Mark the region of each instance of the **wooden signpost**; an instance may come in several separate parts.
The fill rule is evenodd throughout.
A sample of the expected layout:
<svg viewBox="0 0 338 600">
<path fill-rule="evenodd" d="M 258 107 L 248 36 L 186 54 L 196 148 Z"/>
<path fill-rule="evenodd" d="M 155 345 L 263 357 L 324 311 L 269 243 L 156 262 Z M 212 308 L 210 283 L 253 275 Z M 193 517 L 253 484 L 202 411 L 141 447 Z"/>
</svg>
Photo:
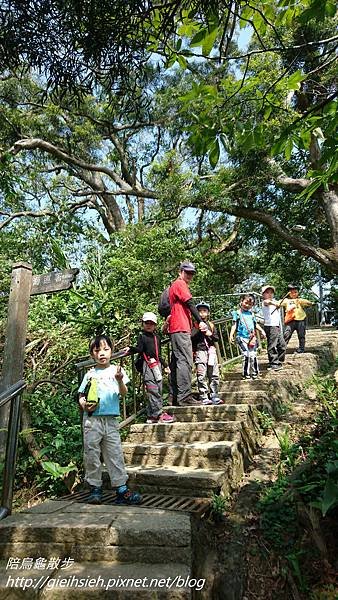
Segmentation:
<svg viewBox="0 0 338 600">
<path fill-rule="evenodd" d="M 12 268 L 11 283 L 8 306 L 7 325 L 1 378 L 0 383 L 0 393 L 10 386 L 23 378 L 28 315 L 30 296 L 46 293 L 55 293 L 70 288 L 80 270 L 74 269 L 38 275 L 32 275 L 32 266 L 27 263 L 15 263 Z M 7 429 L 9 406 L 0 407 L 0 429 Z M 5 432 L 0 432 L 0 456 L 4 454 L 5 444 Z"/>
</svg>

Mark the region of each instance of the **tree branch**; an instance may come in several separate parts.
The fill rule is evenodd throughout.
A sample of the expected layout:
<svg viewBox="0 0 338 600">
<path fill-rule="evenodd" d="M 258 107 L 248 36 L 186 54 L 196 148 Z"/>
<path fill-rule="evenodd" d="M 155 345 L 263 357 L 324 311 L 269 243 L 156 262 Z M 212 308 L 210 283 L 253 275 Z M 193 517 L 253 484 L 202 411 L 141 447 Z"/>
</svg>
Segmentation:
<svg viewBox="0 0 338 600">
<path fill-rule="evenodd" d="M 194 208 L 206 208 L 210 211 L 230 214 L 237 217 L 241 217 L 261 223 L 266 226 L 279 237 L 289 243 L 294 248 L 300 251 L 301 254 L 311 257 L 322 264 L 327 267 L 335 273 L 338 273 L 338 262 L 332 251 L 316 247 L 302 237 L 296 236 L 291 232 L 271 214 L 254 208 L 241 206 L 229 203 L 225 205 L 222 201 L 219 203 L 213 198 L 194 199 L 189 205 Z"/>
<path fill-rule="evenodd" d="M 57 218 L 57 215 L 52 211 L 47 209 L 40 211 L 21 211 L 14 213 L 7 213 L 0 210 L 0 215 L 7 216 L 9 217 L 0 223 L 0 230 L 6 227 L 13 220 L 17 218 L 24 217 L 30 217 L 37 218 L 47 216 L 49 216 Z"/>
<path fill-rule="evenodd" d="M 133 186 L 121 178 L 114 170 L 104 166 L 99 166 L 95 164 L 86 162 L 71 155 L 60 148 L 44 140 L 37 138 L 30 138 L 17 141 L 7 152 L 13 155 L 13 156 L 24 150 L 32 150 L 39 149 L 48 153 L 69 165 L 75 167 L 91 172 L 95 172 L 107 175 L 119 188 L 121 195 L 128 193 L 137 196 L 148 198 L 153 198 L 154 196 L 152 191 L 142 187 L 138 184 Z"/>
<path fill-rule="evenodd" d="M 233 230 L 229 236 L 224 240 L 223 240 L 219 246 L 215 248 L 211 248 L 210 252 L 214 254 L 219 254 L 233 249 L 233 243 L 237 237 L 238 235 L 239 228 L 241 219 L 237 217 L 234 225 Z"/>
<path fill-rule="evenodd" d="M 293 192 L 300 192 L 306 189 L 310 184 L 312 180 L 305 178 L 293 178 L 286 175 L 283 170 L 277 162 L 272 159 L 268 159 L 268 162 L 271 166 L 275 172 L 275 180 L 277 184 L 284 189 Z"/>
</svg>

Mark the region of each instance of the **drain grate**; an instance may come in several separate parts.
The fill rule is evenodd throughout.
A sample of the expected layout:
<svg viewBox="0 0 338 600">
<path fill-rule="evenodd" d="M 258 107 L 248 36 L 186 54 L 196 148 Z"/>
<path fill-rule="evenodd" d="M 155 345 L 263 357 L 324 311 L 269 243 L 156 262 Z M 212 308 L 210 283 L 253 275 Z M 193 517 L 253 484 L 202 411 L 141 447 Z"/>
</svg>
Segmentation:
<svg viewBox="0 0 338 600">
<path fill-rule="evenodd" d="M 145 509 L 152 509 L 152 508 L 169 510 L 174 511 L 181 511 L 188 512 L 201 517 L 206 513 L 210 506 L 210 498 L 204 498 L 182 497 L 150 494 L 143 494 L 141 504 L 139 506 Z M 86 490 L 84 491 L 80 491 L 58 498 L 59 501 L 69 501 L 81 503 L 86 503 L 90 492 Z M 115 505 L 116 493 L 111 490 L 103 490 L 102 500 L 101 504 L 106 505 Z"/>
</svg>

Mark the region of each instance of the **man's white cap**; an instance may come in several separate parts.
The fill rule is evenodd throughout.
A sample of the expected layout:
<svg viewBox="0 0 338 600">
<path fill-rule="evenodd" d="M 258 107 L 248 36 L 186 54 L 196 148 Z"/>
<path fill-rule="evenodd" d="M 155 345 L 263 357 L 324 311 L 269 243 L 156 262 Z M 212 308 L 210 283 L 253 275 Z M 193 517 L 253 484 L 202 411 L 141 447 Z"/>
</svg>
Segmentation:
<svg viewBox="0 0 338 600">
<path fill-rule="evenodd" d="M 152 312 L 145 312 L 142 317 L 142 321 L 144 322 L 147 321 L 151 321 L 156 324 L 157 322 L 157 316 Z"/>
<path fill-rule="evenodd" d="M 274 286 L 270 285 L 265 285 L 267 286 L 263 286 L 261 290 L 262 295 L 266 290 L 271 289 L 272 289 L 274 293 L 275 291 L 275 290 Z"/>
</svg>

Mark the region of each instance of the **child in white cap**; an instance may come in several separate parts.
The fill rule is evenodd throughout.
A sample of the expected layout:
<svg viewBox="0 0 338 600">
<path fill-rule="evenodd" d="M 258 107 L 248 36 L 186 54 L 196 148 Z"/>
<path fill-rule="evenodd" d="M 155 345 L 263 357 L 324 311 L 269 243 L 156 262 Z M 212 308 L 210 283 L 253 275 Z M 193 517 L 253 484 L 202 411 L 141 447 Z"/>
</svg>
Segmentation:
<svg viewBox="0 0 338 600">
<path fill-rule="evenodd" d="M 162 390 L 162 367 L 168 374 L 169 368 L 161 356 L 161 345 L 160 338 L 156 332 L 157 316 L 152 312 L 145 312 L 142 317 L 142 323 L 143 329 L 138 338 L 136 347 L 130 347 L 131 351 L 139 354 L 135 363 L 138 370 L 142 372 L 144 384 L 148 395 L 147 418 L 147 423 L 151 424 L 162 423 L 172 423 L 174 420 L 173 416 L 163 411 Z"/>
<path fill-rule="evenodd" d="M 274 298 L 275 288 L 271 285 L 266 285 L 262 287 L 262 309 L 264 320 L 264 328 L 267 338 L 267 348 L 269 363 L 268 369 L 276 371 L 281 370 L 285 359 L 286 345 L 284 338 L 280 310 L 281 303 Z"/>
</svg>

